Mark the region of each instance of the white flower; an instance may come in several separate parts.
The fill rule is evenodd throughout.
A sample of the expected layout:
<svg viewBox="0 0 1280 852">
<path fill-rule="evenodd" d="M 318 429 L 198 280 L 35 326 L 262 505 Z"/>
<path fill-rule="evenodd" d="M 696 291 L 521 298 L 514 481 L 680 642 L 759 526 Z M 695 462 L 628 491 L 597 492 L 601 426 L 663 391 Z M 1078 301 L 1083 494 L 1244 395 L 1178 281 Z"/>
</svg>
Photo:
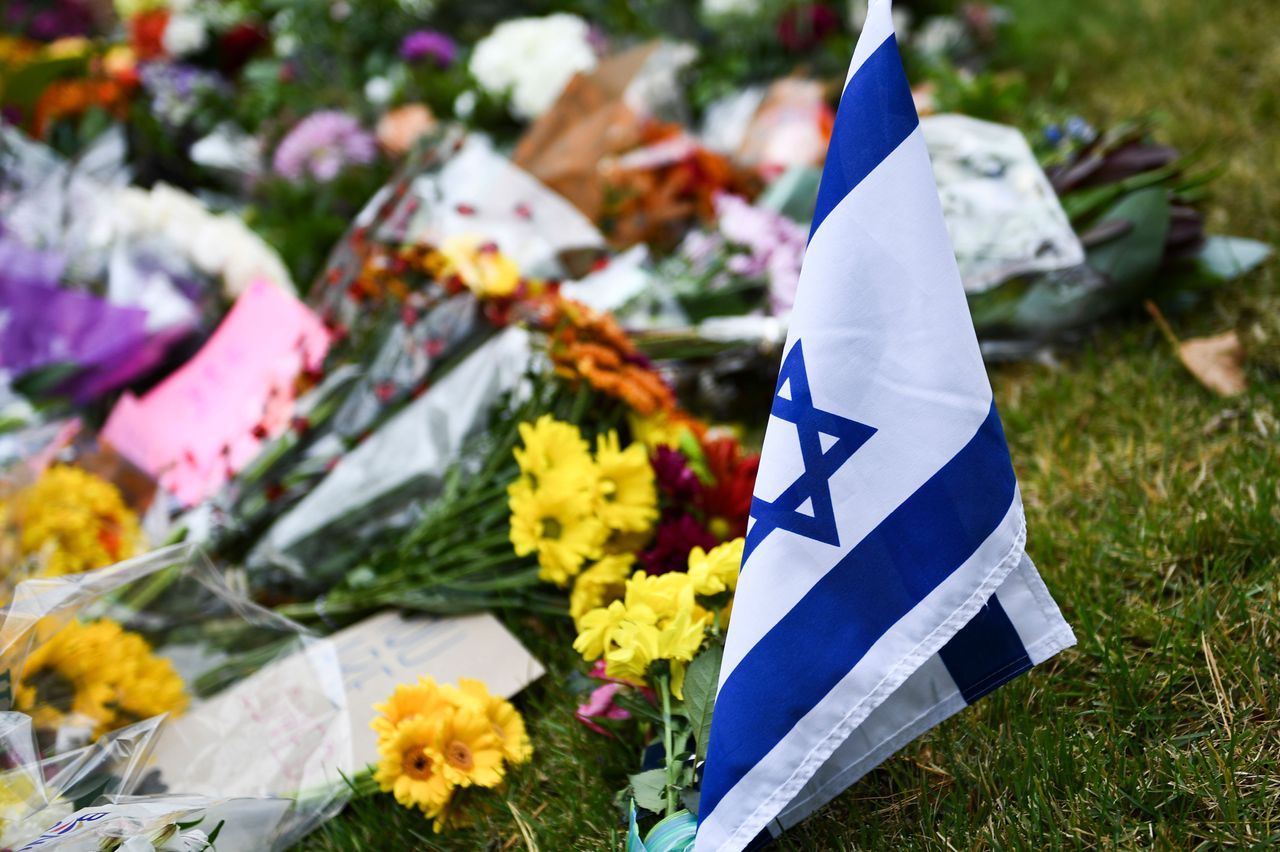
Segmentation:
<svg viewBox="0 0 1280 852">
<path fill-rule="evenodd" d="M 566 13 L 509 20 L 500 24 L 475 46 L 469 65 L 471 73 L 488 92 L 497 95 L 510 91 L 512 111 L 517 117 L 530 120 L 547 111 L 576 72 L 589 70 L 595 67 L 597 58 L 589 39 L 589 27 L 582 18 Z"/>
<path fill-rule="evenodd" d="M 208 44 L 208 31 L 204 20 L 196 14 L 177 13 L 171 15 L 165 27 L 162 40 L 164 49 L 169 55 L 180 57 L 195 53 L 203 49 Z"/>
<path fill-rule="evenodd" d="M 702 0 L 701 9 L 703 16 L 708 18 L 745 17 L 753 16 L 759 13 L 761 9 L 761 0 Z"/>
<path fill-rule="evenodd" d="M 394 95 L 394 84 L 384 76 L 376 76 L 369 79 L 364 86 L 364 96 L 372 105 L 381 107 L 387 104 Z"/>
<path fill-rule="evenodd" d="M 464 119 L 469 118 L 476 108 L 478 97 L 475 91 L 471 90 L 467 90 L 460 93 L 455 100 L 454 105 L 454 112 L 457 117 Z"/>
<path fill-rule="evenodd" d="M 936 16 L 930 18 L 919 28 L 913 40 L 915 48 L 925 57 L 932 60 L 941 59 L 963 44 L 966 36 L 965 25 L 955 16 Z"/>
</svg>

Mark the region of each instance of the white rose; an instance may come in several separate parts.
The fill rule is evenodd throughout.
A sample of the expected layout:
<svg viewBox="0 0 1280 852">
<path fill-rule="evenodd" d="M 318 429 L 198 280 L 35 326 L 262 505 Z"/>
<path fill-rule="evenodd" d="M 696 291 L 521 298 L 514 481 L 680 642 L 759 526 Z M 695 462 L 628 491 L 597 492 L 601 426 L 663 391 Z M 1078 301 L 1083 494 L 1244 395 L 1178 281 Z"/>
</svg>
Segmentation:
<svg viewBox="0 0 1280 852">
<path fill-rule="evenodd" d="M 469 64 L 470 71 L 487 91 L 494 94 L 510 93 L 513 114 L 524 119 L 534 119 L 548 109 L 575 73 L 595 68 L 597 59 L 589 39 L 589 27 L 582 18 L 565 12 L 541 17 L 514 19 L 502 23 L 476 45 Z"/>
<path fill-rule="evenodd" d="M 735 16 L 752 16 L 758 14 L 761 8 L 760 0 L 702 0 L 701 9 L 703 15 L 708 18 L 717 18 Z"/>
<path fill-rule="evenodd" d="M 208 31 L 204 20 L 197 15 L 180 13 L 171 15 L 165 27 L 162 42 L 164 49 L 169 55 L 180 57 L 195 53 L 203 49 L 208 44 Z"/>
</svg>

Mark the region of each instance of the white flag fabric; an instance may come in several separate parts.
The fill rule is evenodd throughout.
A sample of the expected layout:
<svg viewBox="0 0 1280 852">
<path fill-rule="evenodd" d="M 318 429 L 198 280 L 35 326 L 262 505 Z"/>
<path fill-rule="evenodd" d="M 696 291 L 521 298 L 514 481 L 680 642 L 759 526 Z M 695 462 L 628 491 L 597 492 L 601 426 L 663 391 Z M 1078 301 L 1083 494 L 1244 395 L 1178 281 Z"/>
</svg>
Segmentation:
<svg viewBox="0 0 1280 852">
<path fill-rule="evenodd" d="M 797 823 L 916 736 L 1075 641 L 1024 549 L 1026 529 L 1021 500 L 946 230 L 924 140 L 899 55 L 887 0 L 872 3 L 838 109 L 765 441 L 721 674 L 700 798 L 696 850 L 737 850 Z"/>
</svg>

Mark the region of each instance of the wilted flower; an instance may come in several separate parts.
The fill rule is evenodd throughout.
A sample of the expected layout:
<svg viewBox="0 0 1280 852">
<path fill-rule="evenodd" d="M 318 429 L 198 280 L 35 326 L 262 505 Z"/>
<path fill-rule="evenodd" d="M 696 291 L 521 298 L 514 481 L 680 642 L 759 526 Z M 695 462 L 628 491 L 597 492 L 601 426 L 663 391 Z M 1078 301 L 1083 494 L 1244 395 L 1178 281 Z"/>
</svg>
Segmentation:
<svg viewBox="0 0 1280 852">
<path fill-rule="evenodd" d="M 372 163 L 376 156 L 376 143 L 373 135 L 363 128 L 355 117 L 343 112 L 327 110 L 313 113 L 294 126 L 277 147 L 273 162 L 275 170 L 283 176 L 292 180 L 311 177 L 323 182 L 333 180 L 346 166 Z"/>
</svg>

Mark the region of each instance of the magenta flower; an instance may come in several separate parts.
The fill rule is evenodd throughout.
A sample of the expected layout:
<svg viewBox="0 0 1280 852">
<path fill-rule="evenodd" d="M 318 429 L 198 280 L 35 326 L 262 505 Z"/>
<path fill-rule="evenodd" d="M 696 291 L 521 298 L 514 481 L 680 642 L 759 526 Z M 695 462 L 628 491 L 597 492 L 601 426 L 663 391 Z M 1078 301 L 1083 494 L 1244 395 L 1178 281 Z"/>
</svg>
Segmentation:
<svg viewBox="0 0 1280 852">
<path fill-rule="evenodd" d="M 415 64 L 431 58 L 439 68 L 449 67 L 455 60 L 457 55 L 457 47 L 454 41 L 443 33 L 429 30 L 420 30 L 409 33 L 403 40 L 399 49 L 400 56 L 407 62 Z"/>
<path fill-rule="evenodd" d="M 673 571 L 684 571 L 687 567 L 689 552 L 696 546 L 709 550 L 719 543 L 719 539 L 711 533 L 690 514 L 666 516 L 657 527 L 654 543 L 639 555 L 640 564 L 649 575 L 657 575 Z"/>
<path fill-rule="evenodd" d="M 692 502 L 698 497 L 702 486 L 696 475 L 689 467 L 683 454 L 665 445 L 659 445 L 651 460 L 657 483 L 662 492 L 674 500 L 685 503 Z"/>
<path fill-rule="evenodd" d="M 349 165 L 368 164 L 375 159 L 377 150 L 375 137 L 363 128 L 355 117 L 341 111 L 318 111 L 306 117 L 293 127 L 276 148 L 273 161 L 275 172 L 294 181 L 309 176 L 324 183 L 330 181 Z"/>
<path fill-rule="evenodd" d="M 591 720 L 595 718 L 613 719 L 617 720 L 630 718 L 630 713 L 614 703 L 615 696 L 625 688 L 622 684 L 615 682 L 610 682 L 597 687 L 590 695 L 586 703 L 580 705 L 575 714 L 577 719 L 598 733 L 607 734 L 607 730 Z"/>
</svg>

